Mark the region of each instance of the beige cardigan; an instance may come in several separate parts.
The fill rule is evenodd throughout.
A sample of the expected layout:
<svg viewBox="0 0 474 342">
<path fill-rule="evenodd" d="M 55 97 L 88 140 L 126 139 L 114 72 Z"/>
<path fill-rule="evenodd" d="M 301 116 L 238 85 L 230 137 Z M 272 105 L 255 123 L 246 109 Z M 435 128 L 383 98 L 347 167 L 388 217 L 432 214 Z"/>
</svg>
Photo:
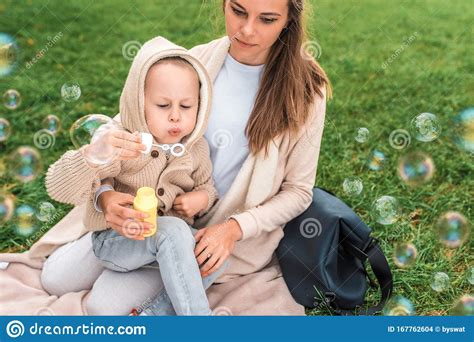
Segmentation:
<svg viewBox="0 0 474 342">
<path fill-rule="evenodd" d="M 135 195 L 140 187 L 151 187 L 155 189 L 159 202 L 159 215 L 176 216 L 181 218 L 189 224 L 194 224 L 194 219 L 179 215 L 172 208 L 175 198 L 183 193 L 198 190 L 205 190 L 208 194 L 209 200 L 206 208 L 198 213 L 197 217 L 201 216 L 209 210 L 216 200 L 217 194 L 212 177 L 212 168 L 208 143 L 203 137 L 207 124 L 210 108 L 211 82 L 204 66 L 184 49 L 161 37 L 157 37 L 145 43 L 134 59 L 120 99 L 120 115 L 118 119 L 122 127 L 132 132 L 136 131 L 149 133 L 144 111 L 144 100 L 145 78 L 151 66 L 160 59 L 173 56 L 179 56 L 189 61 L 197 71 L 200 81 L 200 104 L 195 127 L 192 133 L 183 139 L 185 150 L 184 156 L 176 157 L 165 153 L 158 148 L 154 148 L 147 154 L 133 160 L 115 161 L 103 166 L 92 167 L 84 158 L 83 149 L 66 152 L 60 159 L 49 168 L 46 177 L 46 187 L 50 197 L 60 202 L 77 205 L 87 203 L 87 208 L 84 214 L 84 224 L 86 229 L 91 231 L 104 230 L 107 226 L 103 214 L 94 209 L 93 199 L 96 189 L 104 178 L 113 178 L 114 190 Z"/>
<path fill-rule="evenodd" d="M 211 224 L 220 223 L 232 216 L 238 221 L 243 231 L 243 239 L 237 242 L 233 253 L 230 257 L 231 263 L 225 273 L 219 278 L 219 282 L 226 282 L 241 275 L 249 275 L 262 269 L 269 263 L 282 236 L 285 223 L 302 213 L 309 205 L 312 199 L 312 189 L 314 185 L 325 116 L 326 103 L 325 98 L 316 98 L 313 110 L 314 114 L 312 122 L 296 136 L 290 137 L 288 133 L 280 137 L 270 146 L 268 158 L 264 158 L 262 154 L 255 156 L 249 155 L 228 192 L 215 205 L 211 211 L 195 222 L 196 227 L 204 227 Z M 87 232 L 83 225 L 77 224 L 66 227 L 63 223 L 63 227 L 54 227 L 32 246 L 27 256 L 23 255 L 21 261 L 28 259 L 30 265 L 41 265 L 44 258 L 61 245 L 77 239 Z M 206 66 L 212 81 L 216 78 L 223 64 L 230 45 L 229 39 L 225 37 L 194 48 L 190 51 Z M 277 267 L 274 289 L 281 289 L 284 284 Z M 285 307 L 291 306 L 288 291 L 281 300 Z M 11 261 L 16 258 L 5 255 L 2 260 Z M 82 210 L 78 206 L 76 212 Z M 67 222 L 67 215 L 63 220 Z"/>
<path fill-rule="evenodd" d="M 283 228 L 285 224 L 306 210 L 312 201 L 312 190 L 314 186 L 326 111 L 326 98 L 315 98 L 312 119 L 296 136 L 290 137 L 289 133 L 279 136 L 270 146 L 268 155 L 265 159 L 263 152 L 256 156 L 249 155 L 229 190 L 205 216 L 197 220 L 196 226 L 202 227 L 223 222 L 227 218 L 233 218 L 237 220 L 243 232 L 243 238 L 236 243 L 235 249 L 229 258 L 231 265 L 218 280 L 224 282 L 233 278 L 259 271 L 269 263 L 283 235 Z M 212 80 L 216 78 L 222 66 L 230 45 L 228 36 L 194 48 L 190 51 L 205 64 Z"/>
</svg>

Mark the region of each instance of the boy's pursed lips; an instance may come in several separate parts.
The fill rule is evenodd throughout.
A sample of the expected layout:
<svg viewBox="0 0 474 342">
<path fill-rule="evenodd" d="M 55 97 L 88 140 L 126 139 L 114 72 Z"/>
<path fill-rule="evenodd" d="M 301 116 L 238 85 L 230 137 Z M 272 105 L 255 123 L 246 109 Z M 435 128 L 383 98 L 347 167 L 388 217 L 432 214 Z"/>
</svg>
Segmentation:
<svg viewBox="0 0 474 342">
<path fill-rule="evenodd" d="M 176 127 L 174 128 L 172 128 L 168 130 L 168 134 L 172 136 L 176 136 L 180 134 L 181 134 L 181 129 Z"/>
</svg>

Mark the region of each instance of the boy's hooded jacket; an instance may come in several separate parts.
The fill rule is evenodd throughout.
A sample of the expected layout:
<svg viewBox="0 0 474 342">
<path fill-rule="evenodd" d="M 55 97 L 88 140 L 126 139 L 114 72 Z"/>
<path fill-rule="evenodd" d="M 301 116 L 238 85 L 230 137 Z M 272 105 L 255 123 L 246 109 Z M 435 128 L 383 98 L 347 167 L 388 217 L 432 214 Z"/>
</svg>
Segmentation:
<svg viewBox="0 0 474 342">
<path fill-rule="evenodd" d="M 161 37 L 157 37 L 145 43 L 138 53 L 133 62 L 120 99 L 120 115 L 118 119 L 123 127 L 130 132 L 143 132 L 150 133 L 145 119 L 144 106 L 145 78 L 151 66 L 162 58 L 178 56 L 190 62 L 198 74 L 200 82 L 200 105 L 195 127 L 192 133 L 181 141 L 185 146 L 185 154 L 179 158 L 169 155 L 159 148 L 153 148 L 148 154 L 132 160 L 122 161 L 115 161 L 104 166 L 92 167 L 86 162 L 81 149 L 67 152 L 49 168 L 46 177 L 46 187 L 49 194 L 55 200 L 76 205 L 88 202 L 84 223 L 87 230 L 102 230 L 106 228 L 106 222 L 103 214 L 96 211 L 93 202 L 94 194 L 103 178 L 113 178 L 115 190 L 135 195 L 138 188 L 145 186 L 155 188 L 159 203 L 158 213 L 181 217 L 192 225 L 193 219 L 180 216 L 172 210 L 173 202 L 178 195 L 195 190 L 204 190 L 208 192 L 209 198 L 208 206 L 196 216 L 201 216 L 209 210 L 217 199 L 217 194 L 213 183 L 209 147 L 203 136 L 207 127 L 211 96 L 211 81 L 203 65 L 183 48 L 176 45 Z"/>
</svg>

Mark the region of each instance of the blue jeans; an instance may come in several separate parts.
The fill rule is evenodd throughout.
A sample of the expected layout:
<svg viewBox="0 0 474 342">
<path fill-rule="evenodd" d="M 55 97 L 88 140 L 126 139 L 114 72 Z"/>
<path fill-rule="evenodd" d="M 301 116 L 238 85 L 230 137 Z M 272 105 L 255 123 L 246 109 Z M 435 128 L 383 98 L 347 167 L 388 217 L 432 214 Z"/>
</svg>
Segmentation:
<svg viewBox="0 0 474 342">
<path fill-rule="evenodd" d="M 165 290 L 156 297 L 142 312 L 147 315 L 208 315 L 212 314 L 205 291 L 223 271 L 227 265 L 227 261 L 219 269 L 208 277 L 202 278 L 199 269 L 194 252 L 195 243 L 194 234 L 198 231 L 191 227 L 183 220 L 176 217 L 164 216 L 157 218 L 158 229 L 156 234 L 141 241 L 130 239 L 120 235 L 114 230 L 110 229 L 94 232 L 92 236 L 93 252 L 106 268 L 120 272 L 129 272 L 152 263 L 158 263 Z"/>
</svg>

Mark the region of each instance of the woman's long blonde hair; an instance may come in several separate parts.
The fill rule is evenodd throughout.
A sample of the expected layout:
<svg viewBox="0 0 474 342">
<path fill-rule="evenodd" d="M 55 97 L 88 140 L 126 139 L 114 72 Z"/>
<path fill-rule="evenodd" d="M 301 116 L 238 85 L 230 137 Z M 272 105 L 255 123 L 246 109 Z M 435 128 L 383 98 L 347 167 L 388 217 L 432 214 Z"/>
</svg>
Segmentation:
<svg viewBox="0 0 474 342">
<path fill-rule="evenodd" d="M 327 98 L 331 97 L 331 86 L 327 75 L 315 59 L 305 50 L 304 45 L 307 39 L 306 10 L 308 5 L 305 0 L 288 0 L 289 12 L 288 25 L 281 33 L 279 38 L 272 47 L 266 62 L 254 107 L 251 113 L 245 130 L 249 143 L 249 149 L 251 153 L 256 154 L 262 150 L 268 155 L 269 143 L 276 137 L 283 133 L 289 132 L 290 134 L 298 132 L 311 116 L 311 108 L 317 95 L 322 98 L 325 90 Z M 225 8 L 226 0 L 222 0 Z"/>
</svg>

